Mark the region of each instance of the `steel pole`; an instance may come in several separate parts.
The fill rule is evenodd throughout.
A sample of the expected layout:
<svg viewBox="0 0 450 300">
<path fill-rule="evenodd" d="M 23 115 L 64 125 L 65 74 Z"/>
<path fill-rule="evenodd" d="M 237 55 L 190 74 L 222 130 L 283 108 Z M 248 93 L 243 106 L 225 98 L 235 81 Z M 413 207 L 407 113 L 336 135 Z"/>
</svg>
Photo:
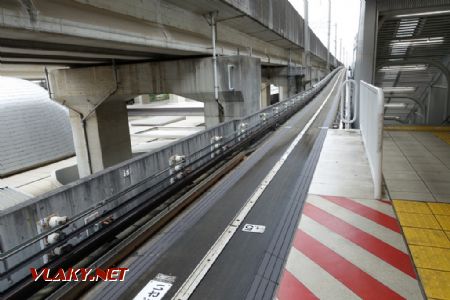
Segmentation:
<svg viewBox="0 0 450 300">
<path fill-rule="evenodd" d="M 328 30 L 327 47 L 327 60 L 326 65 L 327 73 L 330 69 L 330 42 L 331 24 L 331 0 L 328 0 Z"/>
</svg>

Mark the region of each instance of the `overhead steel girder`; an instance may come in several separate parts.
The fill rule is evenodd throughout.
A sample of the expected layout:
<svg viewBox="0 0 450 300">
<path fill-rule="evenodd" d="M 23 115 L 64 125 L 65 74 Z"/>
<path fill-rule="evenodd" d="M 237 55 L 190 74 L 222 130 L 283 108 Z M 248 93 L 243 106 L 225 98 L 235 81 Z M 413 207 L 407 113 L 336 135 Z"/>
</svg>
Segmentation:
<svg viewBox="0 0 450 300">
<path fill-rule="evenodd" d="M 445 108 L 444 110 L 446 115 L 445 115 L 444 119 L 450 114 L 448 110 L 450 101 L 450 70 L 443 64 L 441 62 L 435 61 L 428 59 L 406 59 L 402 61 L 384 62 L 377 66 L 377 70 L 381 69 L 383 67 L 397 65 L 423 64 L 427 64 L 432 65 L 439 69 L 445 76 L 447 80 L 447 100 L 445 103 Z"/>
</svg>

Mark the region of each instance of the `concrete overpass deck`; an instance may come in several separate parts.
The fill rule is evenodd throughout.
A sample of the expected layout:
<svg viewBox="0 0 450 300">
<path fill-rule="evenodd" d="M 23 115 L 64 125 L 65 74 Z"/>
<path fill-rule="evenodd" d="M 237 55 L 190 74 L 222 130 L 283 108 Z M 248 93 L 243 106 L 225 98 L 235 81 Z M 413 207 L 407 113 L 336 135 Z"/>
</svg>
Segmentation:
<svg viewBox="0 0 450 300">
<path fill-rule="evenodd" d="M 302 60 L 300 51 L 304 46 L 304 22 L 302 18 L 287 0 L 277 1 L 270 0 L 258 1 L 231 1 L 227 0 L 175 1 L 170 0 L 142 2 L 138 0 L 109 2 L 100 0 L 93 1 L 77 0 L 26 2 L 7 0 L 0 4 L 0 51 L 3 63 L 81 66 L 85 65 L 110 64 L 113 58 L 118 62 L 125 62 L 168 59 L 179 57 L 208 56 L 212 53 L 211 44 L 211 30 L 206 16 L 212 12 L 217 12 L 217 38 L 219 55 L 235 55 L 240 53 L 257 57 L 267 64 L 287 65 L 291 60 L 299 64 Z M 322 68 L 327 57 L 326 48 L 309 28 L 311 57 L 311 61 L 314 66 Z"/>
</svg>

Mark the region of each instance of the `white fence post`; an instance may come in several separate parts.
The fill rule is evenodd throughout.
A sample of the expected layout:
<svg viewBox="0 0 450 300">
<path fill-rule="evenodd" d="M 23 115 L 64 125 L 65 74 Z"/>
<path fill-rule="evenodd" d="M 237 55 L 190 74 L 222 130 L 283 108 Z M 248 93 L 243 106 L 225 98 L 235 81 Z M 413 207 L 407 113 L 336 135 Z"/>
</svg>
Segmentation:
<svg viewBox="0 0 450 300">
<path fill-rule="evenodd" d="M 360 103 L 360 127 L 363 140 L 370 167 L 374 185 L 374 199 L 381 199 L 382 195 L 382 160 L 383 138 L 384 105 L 384 95 L 382 89 L 361 81 L 360 84 L 360 95 L 359 99 Z"/>
</svg>

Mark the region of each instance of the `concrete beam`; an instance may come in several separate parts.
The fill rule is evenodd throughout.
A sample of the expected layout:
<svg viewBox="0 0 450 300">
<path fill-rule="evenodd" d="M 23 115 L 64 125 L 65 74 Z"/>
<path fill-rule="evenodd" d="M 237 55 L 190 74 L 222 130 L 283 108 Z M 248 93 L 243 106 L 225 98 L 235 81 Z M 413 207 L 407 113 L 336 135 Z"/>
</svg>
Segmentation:
<svg viewBox="0 0 450 300">
<path fill-rule="evenodd" d="M 17 48 L 13 53 L 41 50 L 50 50 L 39 55 L 60 56 L 67 52 L 70 57 L 82 58 L 87 61 L 92 57 L 96 57 L 108 49 L 103 57 L 107 62 L 112 55 L 115 59 L 121 59 L 127 51 L 134 52 L 129 59 L 154 59 L 160 57 L 207 55 L 211 54 L 211 35 L 209 25 L 203 16 L 205 12 L 191 11 L 196 5 L 183 7 L 185 1 L 173 3 L 169 1 L 150 0 L 146 1 L 136 0 L 123 1 L 85 0 L 35 1 L 35 19 L 31 20 L 28 13 L 17 3 L 0 2 L 0 37 L 9 41 L 29 41 L 33 44 L 32 48 L 19 44 L 9 44 L 13 48 Z M 276 64 L 287 64 L 289 57 L 288 47 L 296 47 L 292 42 L 282 45 L 250 34 L 232 26 L 233 22 L 219 22 L 217 30 L 217 47 L 220 55 L 235 55 L 239 53 L 256 57 L 267 63 Z M 222 3 L 222 7 L 227 8 L 220 16 L 238 16 L 240 12 Z M 291 58 L 294 62 L 301 63 L 301 52 L 297 51 Z M 84 46 L 89 48 L 84 51 L 72 50 Z M 214 0 L 214 4 L 206 3 L 211 7 L 222 2 Z M 85 52 L 92 52 L 93 56 L 85 57 Z M 258 23 L 249 19 L 249 23 Z M 269 33 L 273 31 L 266 27 Z M 70 64 L 76 64 L 75 60 Z"/>
<path fill-rule="evenodd" d="M 49 78 L 52 97 L 57 101 L 77 112 L 78 118 L 72 114 L 72 123 L 79 164 L 79 171 L 81 176 L 92 173 L 131 157 L 126 107 L 125 102 L 143 94 L 158 94 L 169 93 L 204 102 L 205 120 L 206 126 L 210 127 L 219 123 L 218 106 L 214 97 L 213 66 L 212 58 L 201 58 L 181 60 L 143 63 L 56 70 L 51 72 Z M 260 108 L 261 68 L 259 59 L 242 56 L 218 57 L 218 71 L 219 101 L 224 109 L 224 122 L 257 112 Z"/>
<path fill-rule="evenodd" d="M 110 66 L 105 66 L 71 69 L 57 70 L 50 73 L 51 92 L 55 100 L 72 107 L 89 106 L 91 107 L 97 105 L 106 98 L 115 101 L 127 101 L 141 94 L 155 94 L 170 93 L 204 102 L 207 125 L 213 125 L 218 122 L 214 120 L 216 116 L 213 107 L 218 107 L 214 101 L 212 58 L 193 59 L 118 65 L 115 70 Z M 255 58 L 242 56 L 235 56 L 231 57 L 218 57 L 218 69 L 219 99 L 225 107 L 225 120 L 248 115 L 260 109 L 259 101 L 255 100 L 260 98 L 260 81 L 261 75 L 260 60 Z M 115 79 L 117 77 L 117 90 Z"/>
<path fill-rule="evenodd" d="M 264 66 L 262 69 L 262 80 L 270 83 L 280 87 L 283 90 L 280 93 L 280 100 L 298 93 L 304 89 L 305 84 L 303 80 L 305 76 L 305 68 L 297 66 L 284 67 L 278 66 L 272 67 Z"/>
</svg>

